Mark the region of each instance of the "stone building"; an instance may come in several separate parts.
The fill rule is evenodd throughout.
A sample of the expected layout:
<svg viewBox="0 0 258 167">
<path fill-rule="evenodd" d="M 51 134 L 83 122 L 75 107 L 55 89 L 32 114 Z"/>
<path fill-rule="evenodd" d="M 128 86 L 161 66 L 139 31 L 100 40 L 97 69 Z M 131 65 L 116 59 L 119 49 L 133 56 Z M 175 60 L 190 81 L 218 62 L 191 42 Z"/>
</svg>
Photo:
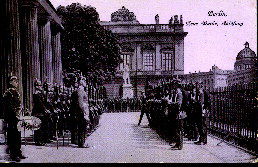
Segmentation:
<svg viewBox="0 0 258 167">
<path fill-rule="evenodd" d="M 1 22 L 0 27 L 1 31 L 0 40 L 0 93 L 2 96 L 7 88 L 8 78 L 12 75 L 16 75 L 20 81 L 19 90 L 23 100 L 23 107 L 31 111 L 32 107 L 32 96 L 34 89 L 33 83 L 36 78 L 41 80 L 43 82 L 47 82 L 51 84 L 56 83 L 62 83 L 61 43 L 60 42 L 60 34 L 63 28 L 61 24 L 61 21 L 57 14 L 55 9 L 52 5 L 49 0 L 0 0 L 0 18 Z"/>
<path fill-rule="evenodd" d="M 227 81 L 228 75 L 233 71 L 231 70 L 225 70 L 219 69 L 215 64 L 210 70 L 209 72 L 199 72 L 191 73 L 180 76 L 181 80 L 182 78 L 183 83 L 194 83 L 192 84 L 198 83 L 202 84 L 204 88 L 209 90 L 220 87 L 225 87 L 228 85 Z"/>
<path fill-rule="evenodd" d="M 227 79 L 228 85 L 240 84 L 254 82 L 256 81 L 257 63 L 257 56 L 254 51 L 249 48 L 249 44 L 247 41 L 245 44 L 245 48 L 241 50 L 238 54 L 236 58 L 236 61 L 234 65 L 234 71 L 231 72 Z"/>
<path fill-rule="evenodd" d="M 201 83 L 204 87 L 205 88 L 210 90 L 215 88 L 222 87 L 230 86 L 236 84 L 247 84 L 251 82 L 255 82 L 256 80 L 257 68 L 257 56 L 254 51 L 253 51 L 249 48 L 249 44 L 247 41 L 245 44 L 245 48 L 239 52 L 236 58 L 236 61 L 234 65 L 234 70 L 222 70 L 218 68 L 215 64 L 209 72 L 205 72 L 191 73 L 180 76 L 184 83 L 197 83 L 195 82 Z"/>
<path fill-rule="evenodd" d="M 183 28 L 184 25 L 182 16 L 175 15 L 169 20 L 169 24 L 159 24 L 159 16 L 155 15 L 155 24 L 140 24 L 133 12 L 131 12 L 124 7 L 111 14 L 111 21 L 101 21 L 100 24 L 103 25 L 105 29 L 110 30 L 115 34 L 120 44 L 121 54 L 123 61 L 118 68 L 117 76 L 106 82 L 105 86 L 107 90 L 107 95 L 112 98 L 121 95 L 121 87 L 123 83 L 122 75 L 122 71 L 126 63 L 130 69 L 130 77 L 135 89 L 134 94 L 135 96 L 139 94 L 139 91 L 144 91 L 144 86 L 147 80 L 154 85 L 162 78 L 171 78 L 175 75 L 180 75 L 184 74 L 184 38 L 187 34 Z"/>
</svg>

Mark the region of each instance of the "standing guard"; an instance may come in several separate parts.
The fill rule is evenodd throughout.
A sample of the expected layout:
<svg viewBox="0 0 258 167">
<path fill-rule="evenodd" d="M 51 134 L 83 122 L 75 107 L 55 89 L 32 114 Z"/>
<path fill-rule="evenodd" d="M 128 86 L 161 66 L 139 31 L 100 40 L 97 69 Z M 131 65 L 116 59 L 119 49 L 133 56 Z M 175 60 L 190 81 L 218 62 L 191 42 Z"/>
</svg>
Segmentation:
<svg viewBox="0 0 258 167">
<path fill-rule="evenodd" d="M 8 87 L 9 87 L 4 94 L 3 98 L 4 116 L 4 120 L 7 124 L 7 150 L 9 150 L 10 155 L 10 159 L 13 161 L 19 162 L 20 160 L 21 159 L 25 159 L 26 157 L 22 155 L 21 146 L 21 133 L 18 131 L 17 126 L 20 116 L 21 104 L 20 95 L 17 89 L 18 85 L 18 78 L 15 76 L 11 76 L 9 79 L 9 83 Z"/>
<path fill-rule="evenodd" d="M 201 85 L 196 85 L 197 91 L 197 97 L 196 114 L 196 122 L 199 135 L 199 140 L 194 143 L 198 145 L 205 144 L 203 145 L 207 144 L 207 131 L 206 120 L 203 114 L 204 104 L 204 93 L 202 88 Z"/>
<path fill-rule="evenodd" d="M 46 144 L 47 137 L 48 125 L 47 112 L 46 114 L 45 100 L 44 95 L 42 91 L 41 82 L 38 80 L 36 80 L 34 84 L 35 88 L 35 92 L 33 95 L 33 107 L 31 115 L 36 117 L 40 119 L 41 121 L 41 125 L 39 129 L 34 132 L 34 139 L 35 143 L 37 146 L 41 146 Z"/>
<path fill-rule="evenodd" d="M 180 80 L 175 80 L 175 90 L 173 100 L 174 98 L 174 108 L 173 106 L 174 111 L 173 111 L 176 117 L 174 117 L 175 119 L 175 124 L 174 132 L 175 136 L 174 141 L 176 144 L 171 148 L 178 148 L 180 151 L 183 147 L 183 121 L 184 117 L 181 114 L 181 108 L 183 100 L 183 96 L 181 88 Z"/>
<path fill-rule="evenodd" d="M 203 113 L 202 113 L 204 105 L 204 93 L 202 87 L 201 89 L 201 85 L 196 84 L 196 95 L 197 93 L 196 99 L 197 97 L 196 102 L 197 100 L 195 111 L 196 115 L 195 120 L 196 118 L 196 123 L 198 131 L 200 138 L 199 136 L 199 141 L 198 141 L 194 143 L 200 145 L 203 144 L 207 144 L 207 137 L 205 131 L 206 130 L 205 128 L 203 116 Z M 206 141 L 205 139 L 206 137 Z"/>
<path fill-rule="evenodd" d="M 73 120 L 71 132 L 71 139 L 73 144 L 77 144 L 79 148 L 88 147 L 90 146 L 84 146 L 86 134 L 85 135 L 86 129 L 86 128 L 89 124 L 90 123 L 89 114 L 88 97 L 85 91 L 86 84 L 83 78 L 79 82 L 79 86 L 76 90 L 76 91 L 72 93 L 71 101 L 71 105 L 70 110 L 71 116 Z"/>
</svg>

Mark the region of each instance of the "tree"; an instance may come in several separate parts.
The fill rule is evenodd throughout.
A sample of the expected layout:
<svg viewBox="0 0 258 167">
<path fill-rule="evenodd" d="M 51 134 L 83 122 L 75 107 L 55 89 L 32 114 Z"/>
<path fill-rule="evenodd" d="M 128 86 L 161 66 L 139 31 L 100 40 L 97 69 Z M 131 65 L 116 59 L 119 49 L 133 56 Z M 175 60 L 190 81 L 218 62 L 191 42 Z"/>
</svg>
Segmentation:
<svg viewBox="0 0 258 167">
<path fill-rule="evenodd" d="M 120 54 L 119 45 L 115 37 L 111 32 L 104 29 L 99 23 L 99 15 L 94 7 L 88 6 L 83 6 L 79 3 L 73 3 L 65 7 L 60 5 L 57 9 L 57 12 L 62 19 L 62 23 L 64 27 L 64 31 L 61 38 L 62 46 L 62 59 L 64 71 L 67 73 L 72 73 L 78 71 L 85 75 L 87 78 L 93 82 L 101 82 L 107 78 L 115 74 L 116 68 L 122 60 L 121 61 Z"/>
</svg>

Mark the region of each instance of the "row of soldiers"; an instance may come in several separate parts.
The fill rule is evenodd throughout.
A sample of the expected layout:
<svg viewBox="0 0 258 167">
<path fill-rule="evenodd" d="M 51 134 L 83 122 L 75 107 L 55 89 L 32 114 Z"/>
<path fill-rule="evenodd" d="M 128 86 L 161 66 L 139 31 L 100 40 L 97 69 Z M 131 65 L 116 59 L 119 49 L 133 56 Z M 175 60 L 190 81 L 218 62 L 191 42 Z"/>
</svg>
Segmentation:
<svg viewBox="0 0 258 167">
<path fill-rule="evenodd" d="M 64 131 L 69 130 L 71 133 L 71 143 L 76 144 L 80 147 L 84 147 L 85 137 L 86 133 L 91 131 L 98 125 L 100 116 L 103 111 L 103 101 L 94 101 L 88 99 L 87 88 L 85 80 L 84 78 L 76 83 L 74 91 L 71 93 L 66 89 L 61 90 L 59 86 L 54 85 L 52 89 L 48 83 L 44 83 L 43 86 L 39 80 L 34 81 L 35 91 L 33 95 L 33 106 L 31 116 L 34 116 L 40 119 L 41 123 L 39 129 L 34 131 L 34 140 L 36 145 L 41 146 L 54 140 L 59 136 L 64 135 Z M 26 157 L 22 155 L 21 148 L 21 133 L 19 130 L 17 125 L 21 118 L 21 101 L 19 93 L 17 89 L 19 81 L 16 76 L 9 77 L 9 83 L 8 88 L 4 94 L 2 99 L 3 109 L 3 115 L 5 123 L 5 129 L 7 133 L 7 151 L 10 155 L 11 160 L 18 161 L 21 159 Z M 27 115 L 30 113 L 26 113 L 22 115 Z"/>
<path fill-rule="evenodd" d="M 140 98 L 136 98 L 130 99 L 129 98 L 125 99 L 118 98 L 115 98 L 111 99 L 105 99 L 104 104 L 108 112 L 132 112 L 140 110 L 141 106 L 141 100 Z"/>
<path fill-rule="evenodd" d="M 150 125 L 153 129 L 156 129 L 159 134 L 164 137 L 169 141 L 173 148 L 182 149 L 183 145 L 183 138 L 184 136 L 191 140 L 196 140 L 195 144 L 207 144 L 207 131 L 206 120 L 208 112 L 210 109 L 210 100 L 208 91 L 203 90 L 201 84 L 195 84 L 182 85 L 179 80 L 174 80 L 171 82 L 167 83 L 158 86 L 154 88 L 146 87 L 146 95 L 142 92 L 142 106 L 140 118 L 138 125 L 140 125 L 143 115 L 146 114 Z"/>
<path fill-rule="evenodd" d="M 59 136 L 63 136 L 65 131 L 71 131 L 71 143 L 79 146 L 80 147 L 84 147 L 86 135 L 90 133 L 99 123 L 100 115 L 102 114 L 103 110 L 102 102 L 100 101 L 88 100 L 88 92 L 86 83 L 85 78 L 81 77 L 75 84 L 74 90 L 71 94 L 67 91 L 61 91 L 60 87 L 54 85 L 53 91 L 49 91 L 48 86 L 43 86 L 43 91 L 40 81 L 35 82 L 36 92 L 33 96 L 34 106 L 31 114 L 41 120 L 41 126 L 39 130 L 35 131 L 34 136 L 34 140 L 37 145 L 43 145 L 55 139 Z"/>
</svg>

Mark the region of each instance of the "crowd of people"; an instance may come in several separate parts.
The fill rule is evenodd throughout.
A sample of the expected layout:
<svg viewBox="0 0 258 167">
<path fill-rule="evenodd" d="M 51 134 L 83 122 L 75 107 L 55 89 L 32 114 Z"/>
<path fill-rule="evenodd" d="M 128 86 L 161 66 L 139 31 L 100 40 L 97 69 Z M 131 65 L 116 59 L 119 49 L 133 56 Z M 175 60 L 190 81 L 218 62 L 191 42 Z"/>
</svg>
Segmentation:
<svg viewBox="0 0 258 167">
<path fill-rule="evenodd" d="M 40 119 L 40 127 L 34 131 L 34 139 L 35 145 L 41 146 L 54 140 L 63 135 L 65 131 L 71 131 L 71 143 L 79 146 L 77 147 L 88 147 L 85 143 L 86 136 L 99 125 L 100 115 L 104 112 L 119 112 L 124 111 L 129 112 L 141 110 L 140 118 L 138 124 L 140 126 L 144 113 L 146 114 L 150 127 L 156 130 L 158 134 L 167 139 L 173 148 L 183 149 L 183 137 L 196 141 L 195 144 L 207 144 L 207 127 L 206 122 L 210 107 L 210 100 L 209 92 L 203 89 L 201 84 L 192 84 L 182 85 L 179 80 L 174 80 L 170 82 L 164 83 L 154 87 L 146 85 L 145 92 L 142 92 L 140 98 L 132 99 L 88 99 L 89 92 L 85 77 L 80 76 L 72 89 L 70 89 L 56 85 L 52 86 L 45 82 L 43 86 L 39 80 L 34 81 L 35 90 L 33 97 L 33 107 L 30 115 Z M 4 120 L 6 124 L 8 151 L 12 160 L 19 161 L 19 159 L 26 158 L 21 151 L 21 134 L 17 127 L 20 118 L 21 110 L 21 101 L 19 93 L 17 89 L 18 85 L 18 81 L 17 77 L 13 76 L 9 78 L 9 87 L 6 91 L 3 97 Z M 29 113 L 23 113 L 23 116 Z"/>
<path fill-rule="evenodd" d="M 183 85 L 177 79 L 170 82 L 162 84 L 153 88 L 154 87 L 149 86 L 145 89 L 145 93 L 142 92 L 141 101 L 141 112 L 140 119 L 138 125 L 140 125 L 143 115 L 146 114 L 150 126 L 157 131 L 160 135 L 164 137 L 169 141 L 173 148 L 182 149 L 183 145 L 183 137 L 196 141 L 195 144 L 201 145 L 202 144 L 207 144 L 207 124 L 206 126 L 207 119 L 210 109 L 210 99 L 209 92 L 203 89 L 201 84 L 187 84 Z"/>
<path fill-rule="evenodd" d="M 81 76 L 75 84 L 73 89 L 69 89 L 65 87 L 61 87 L 56 84 L 52 86 L 46 82 L 43 84 L 38 80 L 34 81 L 35 90 L 33 97 L 33 107 L 31 113 L 22 113 L 20 94 L 17 89 L 18 85 L 18 81 L 17 77 L 13 76 L 9 80 L 9 87 L 3 96 L 4 118 L 7 135 L 7 151 L 10 155 L 10 159 L 16 161 L 26 157 L 21 154 L 21 133 L 17 125 L 20 120 L 21 122 L 21 116 L 28 115 L 40 119 L 40 126 L 34 132 L 34 141 L 36 146 L 42 146 L 55 140 L 59 137 L 62 137 L 66 131 L 70 131 L 71 135 L 71 143 L 79 146 L 77 147 L 88 147 L 88 145 L 84 145 L 86 136 L 92 132 L 97 126 L 101 115 L 103 111 L 103 100 L 97 99 L 88 99 L 88 88 L 85 78 Z"/>
</svg>

